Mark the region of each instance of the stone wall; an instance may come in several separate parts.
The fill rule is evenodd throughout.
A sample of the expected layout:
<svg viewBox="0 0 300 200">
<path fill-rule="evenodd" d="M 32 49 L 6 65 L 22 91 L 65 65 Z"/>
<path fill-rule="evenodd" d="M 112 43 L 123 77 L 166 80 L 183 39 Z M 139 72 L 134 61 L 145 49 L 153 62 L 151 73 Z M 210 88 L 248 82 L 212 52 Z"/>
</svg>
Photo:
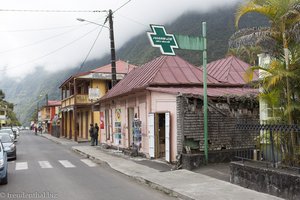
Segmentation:
<svg viewBox="0 0 300 200">
<path fill-rule="evenodd" d="M 204 153 L 197 153 L 189 154 L 183 153 L 181 158 L 182 166 L 183 169 L 192 170 L 200 167 L 206 165 Z M 232 149 L 233 150 L 224 149 L 226 150 L 210 151 L 208 153 L 208 163 L 228 163 L 232 161 L 237 160 L 235 157 L 236 155 L 236 150 Z M 253 149 L 244 149 L 244 151 L 248 151 L 249 152 L 253 151 Z"/>
<path fill-rule="evenodd" d="M 231 105 L 230 101 L 223 102 L 217 101 L 219 102 L 210 102 L 208 109 L 208 137 L 209 151 L 223 150 L 228 149 L 237 149 L 254 148 L 256 144 L 255 137 L 259 135 L 259 131 L 240 131 L 235 128 L 237 121 L 241 121 L 251 123 L 259 119 L 258 108 L 250 108 L 246 105 L 243 107 L 242 101 L 237 108 L 238 101 Z M 184 146 L 186 145 L 186 141 L 195 141 L 199 146 L 199 151 L 204 151 L 204 142 L 203 119 L 203 113 L 202 106 L 203 104 L 202 99 L 180 95 L 177 98 L 177 136 L 178 154 L 184 152 Z"/>
<path fill-rule="evenodd" d="M 230 162 L 230 182 L 247 188 L 266 193 L 283 198 L 293 200 L 300 199 L 300 173 L 290 172 L 281 169 L 281 170 L 274 168 L 267 168 L 261 165 L 256 165 L 258 164 L 248 162 L 244 163 L 240 162 Z"/>
</svg>

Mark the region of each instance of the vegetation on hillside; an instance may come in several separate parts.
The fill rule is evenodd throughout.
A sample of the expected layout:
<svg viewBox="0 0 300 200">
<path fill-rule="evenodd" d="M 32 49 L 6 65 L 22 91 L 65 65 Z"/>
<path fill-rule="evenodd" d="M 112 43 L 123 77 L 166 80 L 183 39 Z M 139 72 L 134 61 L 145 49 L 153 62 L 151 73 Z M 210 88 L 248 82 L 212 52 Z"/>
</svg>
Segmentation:
<svg viewBox="0 0 300 200">
<path fill-rule="evenodd" d="M 60 99 L 61 96 L 59 87 L 62 82 L 73 74 L 78 72 L 80 66 L 74 66 L 73 68 L 53 73 L 49 73 L 42 68 L 38 68 L 35 72 L 25 77 L 19 83 L 6 77 L 1 77 L 0 82 L 1 87 L 6 93 L 7 99 L 17 104 L 16 111 L 18 115 L 23 123 L 29 123 L 31 117 L 36 109 L 37 103 L 45 100 L 37 98 L 41 95 L 48 94 L 49 99 Z M 234 15 L 236 7 L 219 9 L 206 13 L 187 13 L 170 23 L 166 25 L 166 32 L 190 35 L 200 35 L 202 21 L 207 21 L 208 53 L 208 61 L 211 61 L 222 58 L 226 55 L 228 47 L 228 40 L 235 30 L 234 23 Z M 117 58 L 139 66 L 161 55 L 159 49 L 151 47 L 145 31 L 139 35 L 133 38 L 120 48 L 118 48 L 118 44 L 116 43 L 117 50 L 116 54 Z M 202 65 L 202 53 L 197 51 L 176 50 L 176 54 L 182 57 L 197 66 Z M 110 55 L 107 55 L 102 58 L 88 61 L 82 71 L 86 71 L 101 66 L 108 64 L 110 61 Z M 241 26 L 255 26 L 258 21 L 262 24 L 267 24 L 267 21 L 257 15 L 250 15 L 241 20 Z"/>
<path fill-rule="evenodd" d="M 273 117 L 277 122 L 290 124 L 299 124 L 300 120 L 300 92 L 299 88 L 300 80 L 300 6 L 300 0 L 249 0 L 247 3 L 239 7 L 236 16 L 236 26 L 238 26 L 241 17 L 249 13 L 255 12 L 263 15 L 271 22 L 269 27 L 245 29 L 234 34 L 230 41 L 231 47 L 238 48 L 245 48 L 245 46 L 258 46 L 268 52 L 272 59 L 268 67 L 252 67 L 252 71 L 259 69 L 265 74 L 259 81 L 259 85 L 261 93 L 260 98 L 266 102 L 271 111 Z M 289 163 L 300 164 L 300 155 L 297 134 L 292 132 L 288 138 L 280 138 L 282 142 L 279 149 L 284 153 L 284 161 Z"/>
<path fill-rule="evenodd" d="M 14 104 L 12 103 L 10 103 L 4 100 L 5 98 L 5 94 L 0 88 L 0 111 L 3 111 L 6 115 L 6 120 L 5 126 L 20 126 L 21 124 L 18 120 L 14 111 Z M 0 126 L 1 128 L 1 123 Z"/>
</svg>

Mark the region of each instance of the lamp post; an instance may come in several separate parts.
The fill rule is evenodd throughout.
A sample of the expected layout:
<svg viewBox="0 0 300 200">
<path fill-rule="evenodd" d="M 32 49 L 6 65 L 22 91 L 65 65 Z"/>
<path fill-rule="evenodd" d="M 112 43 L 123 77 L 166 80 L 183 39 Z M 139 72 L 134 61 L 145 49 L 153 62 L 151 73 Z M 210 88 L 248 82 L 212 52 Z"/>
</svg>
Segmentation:
<svg viewBox="0 0 300 200">
<path fill-rule="evenodd" d="M 109 10 L 109 13 L 105 21 L 109 20 L 109 27 L 104 25 L 103 25 L 90 21 L 81 18 L 77 18 L 77 20 L 83 22 L 85 21 L 102 27 L 107 28 L 109 29 L 110 33 L 110 38 L 111 56 L 111 64 L 112 82 L 112 87 L 117 83 L 116 76 L 116 61 L 115 46 L 114 37 L 113 20 L 113 14 L 112 10 Z"/>
</svg>

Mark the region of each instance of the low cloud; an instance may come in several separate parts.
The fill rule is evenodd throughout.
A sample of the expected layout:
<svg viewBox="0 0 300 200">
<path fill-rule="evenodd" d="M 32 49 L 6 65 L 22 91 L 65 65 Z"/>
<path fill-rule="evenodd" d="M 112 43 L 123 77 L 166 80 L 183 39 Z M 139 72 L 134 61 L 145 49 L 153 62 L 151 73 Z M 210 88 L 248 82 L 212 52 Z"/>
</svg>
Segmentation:
<svg viewBox="0 0 300 200">
<path fill-rule="evenodd" d="M 101 27 L 94 24 L 76 21 L 76 18 L 83 18 L 100 24 L 104 23 L 107 13 L 103 12 L 44 12 L 0 11 L 0 73 L 15 77 L 21 77 L 34 71 L 37 66 L 42 66 L 49 71 L 55 71 L 80 64 L 85 58 L 100 31 Z M 169 23 L 181 15 L 190 11 L 205 12 L 214 9 L 235 4 L 241 0 L 175 0 L 165 0 L 161 1 L 157 0 L 132 0 L 123 7 L 121 7 L 127 0 L 116 0 L 112 1 L 106 0 L 87 0 L 83 1 L 77 0 L 53 0 L 49 1 L 31 0 L 9 0 L 1 3 L 0 10 L 6 9 L 21 10 L 72 10 L 76 11 L 89 10 L 106 10 L 110 9 L 115 10 L 120 8 L 114 15 L 114 23 L 116 47 L 119 48 L 128 40 L 132 37 L 144 31 L 149 30 L 149 24 L 164 24 Z M 108 30 L 103 28 L 88 58 L 91 59 L 100 58 L 105 54 L 109 53 L 109 37 Z"/>
</svg>

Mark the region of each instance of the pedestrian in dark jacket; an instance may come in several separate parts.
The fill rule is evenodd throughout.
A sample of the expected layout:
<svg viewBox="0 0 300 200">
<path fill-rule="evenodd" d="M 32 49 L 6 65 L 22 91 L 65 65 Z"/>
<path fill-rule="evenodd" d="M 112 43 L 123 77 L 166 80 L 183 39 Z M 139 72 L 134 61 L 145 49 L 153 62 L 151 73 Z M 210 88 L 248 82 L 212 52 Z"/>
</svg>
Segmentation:
<svg viewBox="0 0 300 200">
<path fill-rule="evenodd" d="M 95 129 L 93 125 L 94 124 L 90 124 L 89 135 L 90 133 L 91 141 L 91 146 L 94 146 L 95 144 Z"/>
<path fill-rule="evenodd" d="M 95 131 L 94 133 L 95 139 L 95 144 L 97 147 L 98 143 L 98 137 L 99 127 L 97 123 L 95 123 L 95 129 L 94 127 Z"/>
</svg>

